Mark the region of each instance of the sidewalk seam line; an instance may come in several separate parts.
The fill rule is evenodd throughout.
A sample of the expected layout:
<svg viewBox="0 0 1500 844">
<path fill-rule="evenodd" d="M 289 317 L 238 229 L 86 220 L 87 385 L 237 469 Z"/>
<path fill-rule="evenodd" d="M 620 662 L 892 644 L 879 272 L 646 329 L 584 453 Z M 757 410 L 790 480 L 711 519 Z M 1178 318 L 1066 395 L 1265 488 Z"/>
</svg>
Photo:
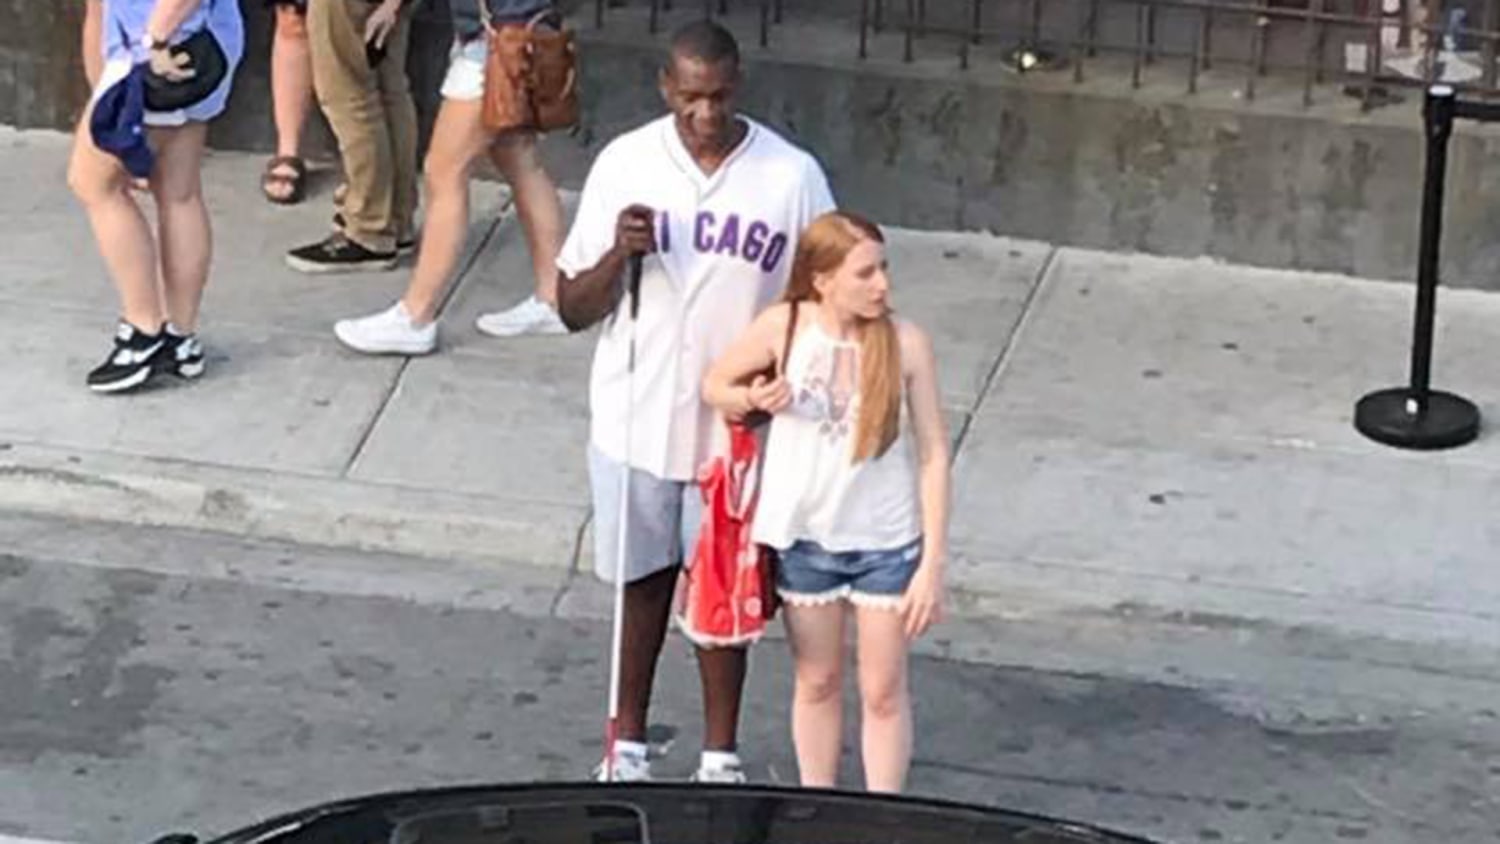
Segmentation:
<svg viewBox="0 0 1500 844">
<path fill-rule="evenodd" d="M 435 312 L 435 320 L 440 321 L 466 281 L 502 228 L 515 211 L 515 200 L 513 192 L 504 201 L 489 228 L 470 256 L 468 261 L 448 288 Z"/>
<path fill-rule="evenodd" d="M 953 442 L 953 459 L 955 463 L 959 454 L 966 442 L 974 420 L 983 404 L 1008 367 L 1010 361 L 1033 317 L 1043 289 L 1053 275 L 1052 270 L 1062 247 L 1053 244 L 1038 271 L 1015 322 L 1012 330 L 1001 352 L 997 357 L 969 408 L 958 433 Z"/>
<path fill-rule="evenodd" d="M 572 557 L 562 583 L 552 601 L 548 613 L 549 618 L 558 618 L 562 603 L 571 592 L 575 581 L 580 573 L 581 560 L 585 536 L 590 525 L 593 520 L 593 513 L 591 507 L 581 522 L 576 533 Z"/>
<path fill-rule="evenodd" d="M 371 415 L 354 446 L 339 475 L 341 480 L 353 480 L 352 473 L 356 466 L 375 430 L 400 388 L 411 361 L 409 357 L 404 359 L 395 374 L 379 405 Z"/>
<path fill-rule="evenodd" d="M 435 310 L 434 321 L 440 322 L 444 313 L 506 219 L 514 204 L 513 197 L 508 197 L 497 216 L 483 236 L 466 263 L 460 270 Z M 407 355 L 402 361 L 382 402 L 373 414 L 353 449 L 340 474 L 340 478 L 349 479 L 375 430 L 399 390 L 413 358 Z"/>
</svg>

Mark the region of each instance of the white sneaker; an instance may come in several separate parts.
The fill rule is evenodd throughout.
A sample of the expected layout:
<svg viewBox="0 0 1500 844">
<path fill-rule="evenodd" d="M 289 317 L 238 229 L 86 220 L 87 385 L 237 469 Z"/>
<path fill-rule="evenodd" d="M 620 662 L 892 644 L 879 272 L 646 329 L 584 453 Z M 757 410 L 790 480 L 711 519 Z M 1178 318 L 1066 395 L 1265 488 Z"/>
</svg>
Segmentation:
<svg viewBox="0 0 1500 844">
<path fill-rule="evenodd" d="M 567 334 L 568 330 L 555 308 L 533 295 L 507 310 L 480 316 L 475 323 L 481 332 L 494 337 L 506 338 L 524 335 L 554 335 Z"/>
<path fill-rule="evenodd" d="M 740 785 L 748 783 L 748 779 L 738 761 L 715 765 L 701 765 L 691 778 L 693 783 Z"/>
<path fill-rule="evenodd" d="M 352 349 L 370 354 L 426 355 L 436 348 L 437 327 L 435 322 L 420 327 L 414 324 L 403 303 L 399 302 L 387 310 L 361 318 L 340 320 L 333 329 L 339 340 Z"/>
<path fill-rule="evenodd" d="M 635 754 L 616 752 L 612 772 L 607 772 L 603 760 L 593 771 L 593 779 L 598 782 L 612 782 L 627 783 L 650 782 L 652 778 L 649 759 Z"/>
</svg>

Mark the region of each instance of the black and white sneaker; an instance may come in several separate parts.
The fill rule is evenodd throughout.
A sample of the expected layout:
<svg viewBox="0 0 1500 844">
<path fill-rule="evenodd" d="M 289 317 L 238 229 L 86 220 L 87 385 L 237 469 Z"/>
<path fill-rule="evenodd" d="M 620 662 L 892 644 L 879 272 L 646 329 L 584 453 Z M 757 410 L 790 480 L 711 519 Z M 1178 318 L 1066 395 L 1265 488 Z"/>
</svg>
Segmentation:
<svg viewBox="0 0 1500 844">
<path fill-rule="evenodd" d="M 202 344 L 194 333 L 183 334 L 169 323 L 163 334 L 166 346 L 158 361 L 158 371 L 189 380 L 199 378 L 205 372 L 205 357 Z"/>
<path fill-rule="evenodd" d="M 148 335 L 123 320 L 118 325 L 113 348 L 105 361 L 87 375 L 87 384 L 91 390 L 101 393 L 113 393 L 129 391 L 140 387 L 148 381 L 158 365 L 167 347 L 164 331 Z"/>
<path fill-rule="evenodd" d="M 286 262 L 294 269 L 309 274 L 323 274 L 390 270 L 396 267 L 398 260 L 398 252 L 374 252 L 351 240 L 341 233 L 336 232 L 322 241 L 292 250 L 286 254 Z"/>
</svg>

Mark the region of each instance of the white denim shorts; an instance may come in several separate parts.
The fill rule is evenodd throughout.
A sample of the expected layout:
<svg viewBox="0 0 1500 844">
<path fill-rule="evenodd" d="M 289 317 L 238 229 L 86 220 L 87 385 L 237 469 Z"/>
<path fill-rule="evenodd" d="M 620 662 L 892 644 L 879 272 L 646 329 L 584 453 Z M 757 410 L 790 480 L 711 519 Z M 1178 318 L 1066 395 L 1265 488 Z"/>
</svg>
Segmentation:
<svg viewBox="0 0 1500 844">
<path fill-rule="evenodd" d="M 690 558 L 696 545 L 704 509 L 700 487 L 696 483 L 663 479 L 639 469 L 629 469 L 630 496 L 624 580 L 628 584 L 684 563 L 684 558 Z M 589 444 L 588 459 L 593 511 L 595 574 L 604 582 L 613 583 L 615 579 L 621 509 L 621 481 L 627 467 L 605 455 Z"/>
<path fill-rule="evenodd" d="M 480 37 L 467 42 L 456 39 L 450 49 L 449 66 L 440 90 L 443 98 L 452 100 L 467 101 L 480 99 L 484 94 L 485 68 L 488 52 L 487 39 Z"/>
</svg>

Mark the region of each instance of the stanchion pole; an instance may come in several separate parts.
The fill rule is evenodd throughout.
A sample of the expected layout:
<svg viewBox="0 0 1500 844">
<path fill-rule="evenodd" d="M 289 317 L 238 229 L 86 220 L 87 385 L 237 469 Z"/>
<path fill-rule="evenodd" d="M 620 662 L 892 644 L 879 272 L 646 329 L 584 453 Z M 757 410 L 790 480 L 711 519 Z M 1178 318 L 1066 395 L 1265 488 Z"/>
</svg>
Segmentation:
<svg viewBox="0 0 1500 844">
<path fill-rule="evenodd" d="M 1443 209 L 1448 146 L 1457 109 L 1455 90 L 1449 85 L 1435 85 L 1428 89 L 1424 105 L 1426 159 L 1421 216 L 1416 299 L 1409 385 L 1370 393 L 1357 402 L 1354 425 L 1364 435 L 1383 444 L 1401 448 L 1430 450 L 1457 447 L 1475 440 L 1481 427 L 1479 409 L 1467 399 L 1430 388 Z"/>
</svg>

